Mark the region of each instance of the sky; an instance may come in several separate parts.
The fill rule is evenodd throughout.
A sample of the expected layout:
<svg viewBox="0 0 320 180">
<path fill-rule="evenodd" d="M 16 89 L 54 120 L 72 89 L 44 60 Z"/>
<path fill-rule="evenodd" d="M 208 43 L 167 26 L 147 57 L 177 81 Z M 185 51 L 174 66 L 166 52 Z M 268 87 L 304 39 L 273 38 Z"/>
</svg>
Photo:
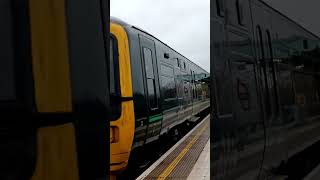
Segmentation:
<svg viewBox="0 0 320 180">
<path fill-rule="evenodd" d="M 320 0 L 263 0 L 266 2 L 276 9 L 278 10 L 290 18 L 306 28 L 315 34 L 320 37 Z"/>
<path fill-rule="evenodd" d="M 121 19 L 130 24 L 138 27 L 146 31 L 159 39 L 195 63 L 209 72 L 210 68 L 210 0 L 110 0 L 110 15 Z"/>
<path fill-rule="evenodd" d="M 143 29 L 156 37 L 209 72 L 210 68 L 210 0 L 110 0 L 110 14 L 125 21 L 130 24 L 134 25 Z M 273 7 L 320 37 L 320 0 L 263 0 Z"/>
</svg>

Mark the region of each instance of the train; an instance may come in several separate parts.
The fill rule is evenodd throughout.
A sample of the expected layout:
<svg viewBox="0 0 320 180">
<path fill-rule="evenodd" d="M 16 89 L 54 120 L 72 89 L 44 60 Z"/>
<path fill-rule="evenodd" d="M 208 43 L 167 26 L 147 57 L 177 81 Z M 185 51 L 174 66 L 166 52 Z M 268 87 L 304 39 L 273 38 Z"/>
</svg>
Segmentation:
<svg viewBox="0 0 320 180">
<path fill-rule="evenodd" d="M 210 74 L 206 71 L 155 37 L 143 30 L 135 26 L 129 24 L 115 17 L 111 17 L 110 22 L 110 62 L 113 62 L 114 70 L 112 94 L 114 101 L 113 111 L 114 115 L 110 122 L 110 173 L 113 174 L 126 169 L 132 152 L 139 150 L 163 136 L 176 131 L 176 127 L 186 122 L 193 122 L 199 119 L 197 115 L 210 107 L 210 92 L 209 84 Z"/>
<path fill-rule="evenodd" d="M 213 179 L 235 180 L 266 179 L 277 176 L 283 175 L 293 179 L 303 179 L 302 173 L 307 168 L 308 164 L 294 159 L 315 159 L 317 155 L 304 153 L 320 141 L 320 38 L 262 0 L 213 0 L 211 4 L 211 60 L 210 64 L 211 80 L 211 143 L 211 175 Z M 295 164 L 291 162 L 301 162 Z"/>
<path fill-rule="evenodd" d="M 1 116 L 0 127 L 0 180 L 91 180 L 106 179 L 109 171 L 109 121 L 112 104 L 109 97 L 108 77 L 107 72 L 109 45 L 109 5 L 107 1 L 93 0 L 38 0 L 3 0 L 0 4 L 0 20 L 1 24 L 0 33 L 0 75 L 0 112 Z"/>
<path fill-rule="evenodd" d="M 135 27 L 113 18 L 110 22 L 109 5 L 107 1 L 95 0 L 30 0 L 26 1 L 14 0 L 3 0 L 0 4 L 0 20 L 3 25 L 0 29 L 0 64 L 0 112 L 1 116 L 0 129 L 0 180 L 43 180 L 66 179 L 70 180 L 105 179 L 109 178 L 110 171 L 115 172 L 126 168 L 131 152 L 152 142 L 176 128 L 180 124 L 187 121 L 197 121 L 197 113 L 209 107 L 209 73 L 151 35 Z"/>
</svg>

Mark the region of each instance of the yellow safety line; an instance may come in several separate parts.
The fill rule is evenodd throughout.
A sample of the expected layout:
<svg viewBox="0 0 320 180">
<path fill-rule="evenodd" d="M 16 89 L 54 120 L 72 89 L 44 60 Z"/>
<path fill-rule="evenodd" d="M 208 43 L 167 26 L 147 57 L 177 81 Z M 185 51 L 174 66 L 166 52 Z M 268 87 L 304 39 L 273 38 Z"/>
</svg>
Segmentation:
<svg viewBox="0 0 320 180">
<path fill-rule="evenodd" d="M 205 124 L 205 125 L 196 135 L 188 144 L 180 153 L 171 163 L 160 175 L 157 179 L 158 180 L 162 180 L 166 179 L 169 174 L 170 176 L 170 174 L 181 160 L 185 155 L 198 139 L 200 136 L 208 126 L 208 123 Z"/>
</svg>

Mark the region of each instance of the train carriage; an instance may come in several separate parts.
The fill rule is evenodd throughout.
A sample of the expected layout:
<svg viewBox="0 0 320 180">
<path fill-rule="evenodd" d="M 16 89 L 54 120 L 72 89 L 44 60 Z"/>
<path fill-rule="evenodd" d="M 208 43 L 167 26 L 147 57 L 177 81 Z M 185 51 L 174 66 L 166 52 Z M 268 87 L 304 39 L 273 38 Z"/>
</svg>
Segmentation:
<svg viewBox="0 0 320 180">
<path fill-rule="evenodd" d="M 115 87 L 120 87 L 121 96 L 119 101 L 115 101 L 115 107 L 114 112 L 119 112 L 119 116 L 113 119 L 110 123 L 111 135 L 110 168 L 111 172 L 122 170 L 126 167 L 130 156 L 130 152 L 137 148 L 142 147 L 156 140 L 161 136 L 167 134 L 179 125 L 187 121 L 194 121 L 197 119 L 196 115 L 209 108 L 210 104 L 209 97 L 209 87 L 208 83 L 209 73 L 168 46 L 150 34 L 134 26 L 128 24 L 116 18 L 111 18 L 110 29 L 111 44 L 110 49 L 115 65 L 119 61 L 119 66 L 115 68 Z M 124 103 L 133 103 L 124 108 Z M 129 69 L 123 69 L 125 64 Z M 125 83 L 131 84 L 125 88 Z M 122 107 L 116 103 L 122 104 Z M 128 95 L 124 95 L 127 91 Z M 130 116 L 125 115 L 130 113 Z"/>
<path fill-rule="evenodd" d="M 106 179 L 108 174 L 109 162 L 108 136 L 111 105 L 109 97 L 109 84 L 107 64 L 108 56 L 109 13 L 108 12 L 109 6 L 106 1 L 94 0 L 22 0 L 3 0 L 0 4 L 0 20 L 1 24 L 0 35 L 0 71 L 1 75 L 0 82 L 0 111 L 1 115 L 0 128 L 0 180 L 20 180 L 24 179 L 41 180 L 47 180 L 66 179 L 70 180 L 89 179 Z"/>
<path fill-rule="evenodd" d="M 209 106 L 209 96 L 208 83 L 202 80 L 209 77 L 208 73 L 149 34 L 117 20 L 109 20 L 108 5 L 107 1 L 95 0 L 45 0 L 37 1 L 3 0 L 0 4 L 0 20 L 3 25 L 0 31 L 0 57 L 1 61 L 0 72 L 0 111 L 1 115 L 0 130 L 0 180 L 27 179 L 37 180 L 66 179 L 74 180 L 83 179 L 106 179 L 110 171 L 125 169 L 132 150 L 154 141 L 186 120 L 193 120 L 196 114 Z"/>
<path fill-rule="evenodd" d="M 320 116 L 319 91 L 320 38 L 288 18 L 261 0 L 216 0 L 212 2 L 211 15 L 211 37 L 212 41 L 211 58 L 211 82 L 212 124 L 211 133 L 213 137 L 211 141 L 212 151 L 212 176 L 216 179 L 265 179 L 275 175 L 283 174 L 291 176 L 287 172 L 304 172 L 306 167 L 302 163 L 300 166 L 290 165 L 292 158 L 297 156 L 319 140 L 319 120 Z M 299 167 L 295 170 L 289 168 L 294 166 Z"/>
</svg>

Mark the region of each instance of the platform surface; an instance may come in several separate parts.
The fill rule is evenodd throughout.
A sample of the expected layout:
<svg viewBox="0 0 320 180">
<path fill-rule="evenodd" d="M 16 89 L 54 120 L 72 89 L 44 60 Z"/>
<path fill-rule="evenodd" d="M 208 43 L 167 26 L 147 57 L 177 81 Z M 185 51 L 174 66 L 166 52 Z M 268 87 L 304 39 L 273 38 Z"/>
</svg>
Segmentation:
<svg viewBox="0 0 320 180">
<path fill-rule="evenodd" d="M 207 116 L 194 128 L 178 142 L 167 152 L 161 157 L 142 174 L 136 180 L 151 180 L 177 179 L 181 180 L 204 179 L 210 179 L 210 151 L 210 144 L 209 140 L 210 136 L 210 116 Z"/>
<path fill-rule="evenodd" d="M 208 139 L 207 143 L 199 157 L 197 161 L 187 179 L 188 180 L 210 180 L 210 139 Z"/>
<path fill-rule="evenodd" d="M 319 165 L 313 169 L 303 180 L 320 180 L 320 165 Z"/>
</svg>

